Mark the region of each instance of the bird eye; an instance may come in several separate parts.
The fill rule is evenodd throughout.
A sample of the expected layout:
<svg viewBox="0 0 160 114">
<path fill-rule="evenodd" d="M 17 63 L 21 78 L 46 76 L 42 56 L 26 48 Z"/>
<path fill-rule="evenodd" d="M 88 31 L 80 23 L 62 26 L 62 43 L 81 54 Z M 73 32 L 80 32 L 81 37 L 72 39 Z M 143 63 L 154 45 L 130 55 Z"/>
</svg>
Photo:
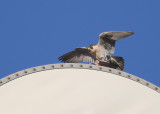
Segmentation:
<svg viewBox="0 0 160 114">
<path fill-rule="evenodd" d="M 94 49 L 93 48 L 93 45 L 89 45 L 88 48 L 90 50 Z"/>
</svg>

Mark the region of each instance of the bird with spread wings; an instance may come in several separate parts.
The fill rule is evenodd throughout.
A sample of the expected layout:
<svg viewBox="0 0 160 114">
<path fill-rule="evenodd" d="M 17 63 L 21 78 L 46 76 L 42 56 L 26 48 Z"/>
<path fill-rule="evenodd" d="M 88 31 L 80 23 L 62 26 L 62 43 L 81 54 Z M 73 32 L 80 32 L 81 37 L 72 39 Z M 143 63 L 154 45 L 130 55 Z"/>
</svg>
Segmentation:
<svg viewBox="0 0 160 114">
<path fill-rule="evenodd" d="M 106 31 L 108 32 L 104 32 L 99 35 L 99 41 L 96 46 L 95 44 L 90 45 L 87 47 L 82 47 L 76 48 L 72 51 L 65 54 L 58 58 L 61 62 L 71 63 L 88 62 L 92 64 L 98 65 L 105 66 L 116 69 L 121 70 L 125 69 L 124 68 L 124 61 L 123 57 L 115 56 L 111 56 L 112 53 L 113 55 L 115 48 L 115 42 L 118 40 L 122 39 L 131 35 L 135 33 L 131 32 L 125 31 Z"/>
</svg>

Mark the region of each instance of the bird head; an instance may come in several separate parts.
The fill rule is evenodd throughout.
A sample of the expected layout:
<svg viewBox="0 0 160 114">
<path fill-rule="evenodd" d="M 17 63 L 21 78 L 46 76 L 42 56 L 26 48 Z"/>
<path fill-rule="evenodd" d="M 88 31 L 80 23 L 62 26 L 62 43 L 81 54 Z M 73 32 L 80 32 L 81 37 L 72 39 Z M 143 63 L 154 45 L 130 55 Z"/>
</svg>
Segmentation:
<svg viewBox="0 0 160 114">
<path fill-rule="evenodd" d="M 90 50 L 90 51 L 94 49 L 92 48 L 96 45 L 92 44 L 88 46 L 88 50 Z"/>
</svg>

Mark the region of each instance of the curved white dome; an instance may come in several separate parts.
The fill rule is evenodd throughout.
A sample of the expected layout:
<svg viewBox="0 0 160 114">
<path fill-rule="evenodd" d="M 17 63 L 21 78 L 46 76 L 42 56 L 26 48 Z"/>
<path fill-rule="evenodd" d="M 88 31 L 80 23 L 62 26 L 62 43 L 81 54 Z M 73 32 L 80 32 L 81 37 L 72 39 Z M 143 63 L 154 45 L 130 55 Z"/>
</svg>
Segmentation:
<svg viewBox="0 0 160 114">
<path fill-rule="evenodd" d="M 76 64 L 67 63 L 63 64 L 56 64 L 41 66 L 36 67 L 24 70 L 10 75 L 0 80 L 1 85 L 0 88 L 0 113 L 3 114 L 160 114 L 159 105 L 160 107 L 160 99 L 159 88 L 152 84 L 142 79 L 127 73 L 105 67 L 101 67 L 93 65 L 85 64 Z"/>
</svg>

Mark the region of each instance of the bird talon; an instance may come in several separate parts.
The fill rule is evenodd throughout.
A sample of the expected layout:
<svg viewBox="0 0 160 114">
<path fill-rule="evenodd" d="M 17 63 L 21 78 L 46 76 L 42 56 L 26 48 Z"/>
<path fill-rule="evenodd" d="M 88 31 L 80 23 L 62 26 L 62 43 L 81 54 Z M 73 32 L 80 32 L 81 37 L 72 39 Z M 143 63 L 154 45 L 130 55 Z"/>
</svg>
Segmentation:
<svg viewBox="0 0 160 114">
<path fill-rule="evenodd" d="M 97 63 L 91 63 L 89 64 L 97 65 Z"/>
</svg>

